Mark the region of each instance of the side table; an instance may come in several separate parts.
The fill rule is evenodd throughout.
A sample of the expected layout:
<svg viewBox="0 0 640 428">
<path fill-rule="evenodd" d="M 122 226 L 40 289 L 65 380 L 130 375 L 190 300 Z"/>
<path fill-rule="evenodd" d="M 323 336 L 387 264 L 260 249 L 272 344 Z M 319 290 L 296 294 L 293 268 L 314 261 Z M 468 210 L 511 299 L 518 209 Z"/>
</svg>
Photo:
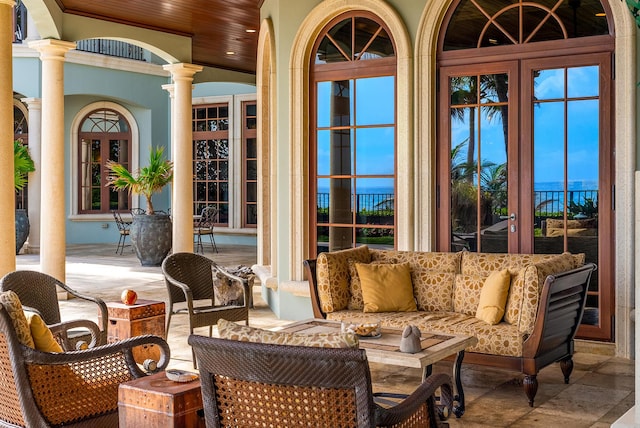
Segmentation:
<svg viewBox="0 0 640 428">
<path fill-rule="evenodd" d="M 108 315 L 107 334 L 107 342 L 110 343 L 129 338 L 146 334 L 153 334 L 164 338 L 165 334 L 165 303 L 161 301 L 139 299 L 134 305 L 126 305 L 120 302 L 106 302 Z M 136 363 L 143 364 L 146 359 L 151 359 L 158 361 L 160 357 L 160 349 L 155 345 L 147 345 L 132 349 Z"/>
<path fill-rule="evenodd" d="M 147 376 L 123 383 L 119 386 L 118 397 L 119 425 L 123 427 L 150 428 L 162 427 L 173 428 L 204 428 L 205 426 L 200 379 L 191 382 L 179 383 L 167 379 L 164 371 L 153 375 Z"/>
</svg>

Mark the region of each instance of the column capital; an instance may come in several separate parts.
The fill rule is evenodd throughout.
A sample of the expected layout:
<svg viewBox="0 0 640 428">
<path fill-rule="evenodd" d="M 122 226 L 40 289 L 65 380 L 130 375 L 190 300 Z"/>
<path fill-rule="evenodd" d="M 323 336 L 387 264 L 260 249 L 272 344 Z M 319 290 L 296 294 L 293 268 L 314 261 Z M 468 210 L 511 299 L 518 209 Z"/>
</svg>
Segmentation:
<svg viewBox="0 0 640 428">
<path fill-rule="evenodd" d="M 42 105 L 42 98 L 29 97 L 27 98 L 21 98 L 20 100 L 24 103 L 30 108 L 28 109 L 40 109 Z"/>
<path fill-rule="evenodd" d="M 29 42 L 27 46 L 39 52 L 41 59 L 55 59 L 64 60 L 64 55 L 70 50 L 76 48 L 76 42 L 70 42 L 53 39 L 43 39 Z"/>
<path fill-rule="evenodd" d="M 162 89 L 166 90 L 169 93 L 170 97 L 173 97 L 175 93 L 175 88 L 174 84 L 164 84 L 163 86 L 162 84 Z"/>
<path fill-rule="evenodd" d="M 198 72 L 202 71 L 203 67 L 197 65 L 186 63 L 176 63 L 172 64 L 167 64 L 163 66 L 163 69 L 170 72 L 174 81 L 181 80 L 192 80 L 194 74 Z"/>
</svg>

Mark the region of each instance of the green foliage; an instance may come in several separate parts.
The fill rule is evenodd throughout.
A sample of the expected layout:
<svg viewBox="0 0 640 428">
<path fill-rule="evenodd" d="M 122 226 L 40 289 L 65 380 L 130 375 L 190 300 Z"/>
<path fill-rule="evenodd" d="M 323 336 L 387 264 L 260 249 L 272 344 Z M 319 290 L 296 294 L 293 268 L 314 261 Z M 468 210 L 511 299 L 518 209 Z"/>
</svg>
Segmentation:
<svg viewBox="0 0 640 428">
<path fill-rule="evenodd" d="M 16 140 L 14 143 L 14 186 L 16 191 L 20 190 L 26 185 L 28 173 L 35 171 L 35 166 L 28 150 L 28 147 L 22 144 L 22 142 Z"/>
<path fill-rule="evenodd" d="M 572 201 L 569 203 L 568 208 L 569 212 L 573 214 L 583 214 L 589 217 L 594 217 L 598 212 L 598 207 L 597 202 L 598 201 L 594 202 L 593 198 L 585 198 L 585 202 L 581 204 L 577 204 Z"/>
<path fill-rule="evenodd" d="M 163 187 L 171 182 L 173 178 L 173 163 L 164 158 L 164 147 L 158 147 L 150 153 L 149 165 L 140 169 L 134 174 L 128 171 L 126 167 L 116 162 L 112 161 L 107 162 L 106 166 L 110 171 L 106 186 L 110 186 L 119 191 L 127 190 L 130 193 L 144 195 L 147 202 L 147 214 L 154 214 L 154 210 L 152 202 L 152 195 L 157 192 L 161 191 Z"/>
</svg>

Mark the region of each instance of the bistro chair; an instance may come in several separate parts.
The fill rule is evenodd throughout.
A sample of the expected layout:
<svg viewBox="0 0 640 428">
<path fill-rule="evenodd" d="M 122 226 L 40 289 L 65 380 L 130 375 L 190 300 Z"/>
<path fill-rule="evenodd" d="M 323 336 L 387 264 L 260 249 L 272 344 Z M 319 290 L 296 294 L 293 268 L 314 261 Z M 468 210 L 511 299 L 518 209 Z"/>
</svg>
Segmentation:
<svg viewBox="0 0 640 428">
<path fill-rule="evenodd" d="M 439 427 L 441 423 L 435 395 L 436 389 L 440 387 L 440 404 L 451 410 L 452 392 L 449 375 L 433 374 L 420 384 L 411 395 L 401 397 L 397 394 L 373 393 L 369 366 L 364 350 L 355 348 L 333 348 L 281 345 L 231 340 L 191 335 L 188 342 L 194 350 L 199 367 L 205 419 L 208 427 L 237 426 L 292 426 L 291 421 L 296 421 L 295 426 L 344 427 L 362 428 L 367 427 Z M 385 406 L 375 403 L 379 398 L 386 402 Z M 399 404 L 392 399 L 402 399 Z"/>
<path fill-rule="evenodd" d="M 147 375 L 135 362 L 132 349 L 139 346 L 157 345 L 161 352 L 155 371 L 164 370 L 169 363 L 170 353 L 169 347 L 164 339 L 154 336 L 140 336 L 90 349 L 72 352 L 41 352 L 25 342 L 29 327 L 18 302 L 3 294 L 0 307 L 0 394 L 2 401 L 0 408 L 0 426 L 11 427 L 88 427 L 93 428 L 118 426 L 118 384 Z"/>
<path fill-rule="evenodd" d="M 166 257 L 162 264 L 162 270 L 164 275 L 169 297 L 168 314 L 165 332 L 167 338 L 173 315 L 184 314 L 189 317 L 189 333 L 193 334 L 195 328 L 204 327 L 209 327 L 209 336 L 212 336 L 212 326 L 217 324 L 218 320 L 223 318 L 229 321 L 244 321 L 248 325 L 250 299 L 247 297 L 251 291 L 247 280 L 231 274 L 207 257 L 192 253 L 176 253 Z M 214 290 L 214 271 L 218 272 L 230 279 L 242 284 L 243 296 L 243 305 L 216 305 Z M 193 354 L 194 369 L 196 364 L 195 354 Z"/>
<path fill-rule="evenodd" d="M 123 220 L 121 214 L 115 210 L 112 211 L 119 233 L 119 239 L 117 248 L 115 253 L 119 253 L 122 255 L 125 245 L 126 237 L 130 235 L 130 230 L 131 222 L 127 222 Z"/>
<path fill-rule="evenodd" d="M 217 208 L 210 206 L 204 208 L 201 213 L 194 226 L 194 235 L 196 238 L 196 253 L 199 252 L 204 253 L 202 241 L 202 236 L 209 236 L 212 248 L 212 250 L 218 253 L 218 251 L 213 234 L 213 228 L 217 220 L 218 212 Z"/>
<path fill-rule="evenodd" d="M 12 290 L 17 294 L 25 309 L 39 314 L 47 326 L 51 329 L 65 351 L 70 351 L 87 344 L 90 348 L 105 344 L 107 332 L 108 314 L 105 302 L 99 298 L 81 294 L 55 278 L 44 273 L 26 270 L 21 270 L 7 273 L 0 281 L 0 291 Z M 92 321 L 86 319 L 61 322 L 61 316 L 57 293 L 58 287 L 76 298 L 91 302 L 98 306 L 100 326 Z"/>
</svg>

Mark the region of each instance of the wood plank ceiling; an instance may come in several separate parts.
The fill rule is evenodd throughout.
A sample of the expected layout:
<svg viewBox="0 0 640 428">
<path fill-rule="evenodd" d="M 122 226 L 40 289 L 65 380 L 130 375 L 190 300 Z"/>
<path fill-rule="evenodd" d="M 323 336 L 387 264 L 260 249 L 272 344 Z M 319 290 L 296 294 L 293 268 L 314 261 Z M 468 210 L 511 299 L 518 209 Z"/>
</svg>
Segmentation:
<svg viewBox="0 0 640 428">
<path fill-rule="evenodd" d="M 259 23 L 259 6 L 263 0 L 156 0 L 152 1 L 112 0 L 89 1 L 85 0 L 56 0 L 63 12 L 82 16 L 185 36 L 192 38 L 192 62 L 195 64 L 244 72 L 255 74 Z"/>
</svg>

